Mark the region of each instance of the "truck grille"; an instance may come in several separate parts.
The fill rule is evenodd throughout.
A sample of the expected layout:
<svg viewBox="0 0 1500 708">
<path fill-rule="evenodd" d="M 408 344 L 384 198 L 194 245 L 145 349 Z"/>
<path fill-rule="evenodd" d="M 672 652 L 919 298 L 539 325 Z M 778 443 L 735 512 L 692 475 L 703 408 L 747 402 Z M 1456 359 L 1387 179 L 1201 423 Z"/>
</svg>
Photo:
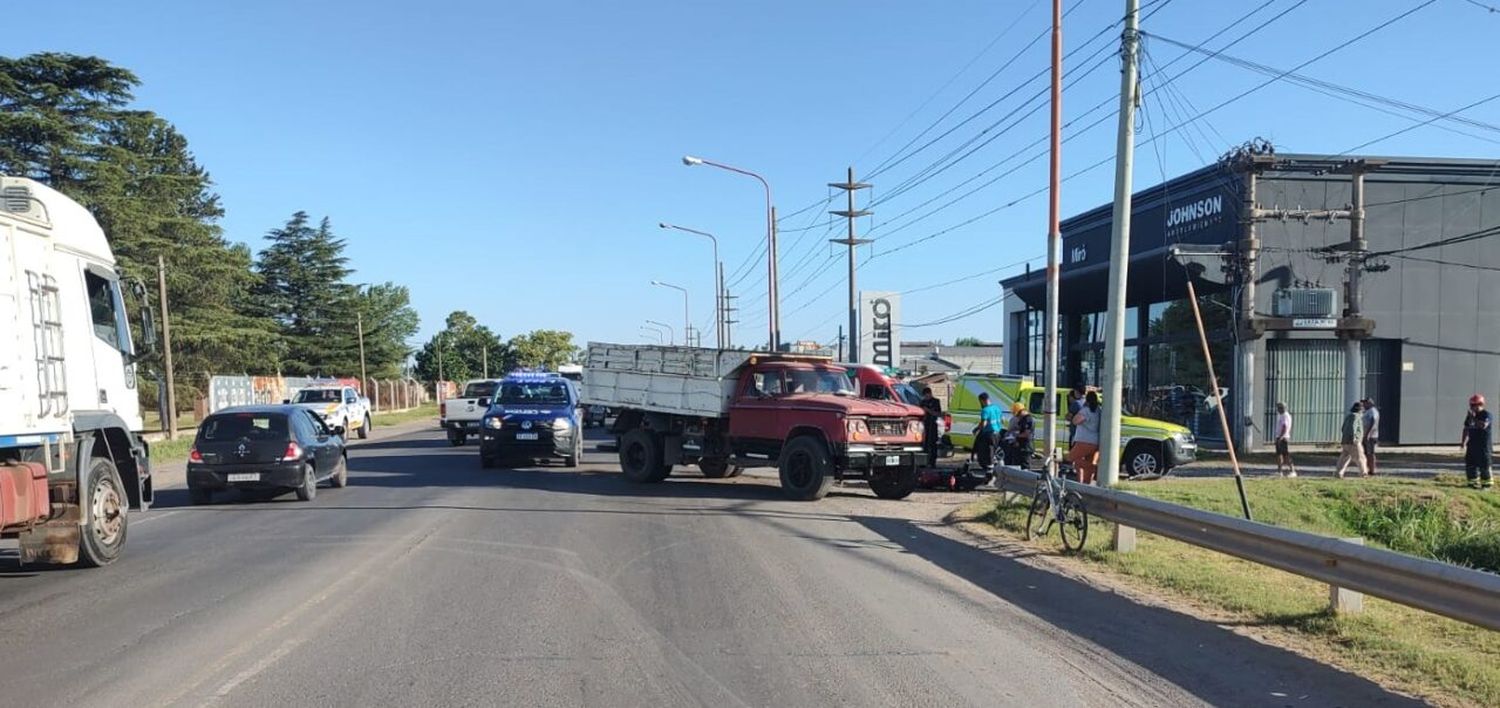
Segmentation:
<svg viewBox="0 0 1500 708">
<path fill-rule="evenodd" d="M 907 422 L 903 419 L 880 419 L 869 419 L 867 423 L 869 431 L 872 435 L 884 437 L 900 437 L 905 436 L 907 428 Z"/>
</svg>

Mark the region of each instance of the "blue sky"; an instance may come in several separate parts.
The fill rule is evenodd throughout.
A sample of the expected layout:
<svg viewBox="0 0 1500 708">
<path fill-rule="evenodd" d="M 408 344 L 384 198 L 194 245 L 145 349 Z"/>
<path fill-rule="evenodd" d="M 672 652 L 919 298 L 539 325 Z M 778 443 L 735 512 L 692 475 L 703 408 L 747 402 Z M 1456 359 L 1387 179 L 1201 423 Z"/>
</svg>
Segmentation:
<svg viewBox="0 0 1500 708">
<path fill-rule="evenodd" d="M 862 253 L 861 286 L 903 292 L 979 273 L 1044 254 L 1045 198 L 1037 195 L 966 226 L 952 227 L 1046 185 L 1045 156 L 927 218 L 914 220 L 1037 153 L 1002 162 L 1046 134 L 1046 109 L 1026 115 L 1047 63 L 1047 41 L 1020 50 L 1048 26 L 1045 1 L 762 0 L 757 2 L 389 2 L 372 0 L 223 2 L 75 0 L 11 8 L 7 52 L 58 51 L 100 55 L 139 74 L 138 105 L 163 114 L 183 131 L 224 197 L 226 235 L 259 248 L 263 234 L 298 209 L 329 216 L 348 244 L 357 280 L 407 283 L 428 337 L 451 309 L 466 309 L 504 336 L 536 328 L 570 329 L 582 340 L 640 341 L 644 319 L 681 322 L 681 295 L 648 283 L 662 279 L 689 288 L 697 327 L 709 323 L 712 293 L 707 242 L 656 228 L 664 220 L 717 233 L 728 272 L 735 273 L 764 238 L 763 196 L 753 179 L 679 162 L 690 153 L 759 171 L 771 181 L 781 213 L 818 206 L 782 223 L 783 339 L 833 339 L 845 309 L 844 270 L 822 227 L 821 204 L 849 165 L 867 175 L 1014 56 L 1015 62 L 913 146 L 921 145 L 1020 85 L 1018 94 L 873 179 L 876 200 L 1020 105 L 1019 119 L 983 134 L 992 142 L 924 183 L 881 204 L 859 228 L 880 239 Z M 1465 0 L 1437 0 L 1409 17 L 1304 69 L 1301 73 L 1447 112 L 1493 94 L 1500 15 Z M 1336 153 L 1416 123 L 1277 82 L 1137 152 L 1138 187 L 1199 167 L 1237 143 L 1261 135 L 1286 152 Z M 1266 7 L 1207 46 L 1216 49 L 1285 10 L 1285 14 L 1226 53 L 1286 70 L 1422 2 L 1415 0 L 1270 0 Z M 1093 51 L 1118 37 L 1118 29 L 1085 44 L 1121 16 L 1120 0 L 1076 0 L 1065 23 L 1065 50 L 1082 47 L 1070 66 L 1100 66 L 1070 87 L 1063 100 L 1066 121 L 1107 100 L 1076 129 L 1114 110 L 1117 64 Z M 1262 75 L 1210 60 L 1147 99 L 1141 129 L 1153 133 L 1266 80 Z M 1263 3 L 1146 0 L 1145 31 L 1194 45 Z M 1010 269 L 906 295 L 903 316 L 909 325 L 935 320 L 992 299 Z M 1475 129 L 1468 137 L 1427 125 L 1368 147 L 1363 153 L 1496 157 L 1498 134 Z M 738 342 L 765 339 L 763 261 L 733 288 L 742 297 Z M 1113 118 L 1086 132 L 1070 134 L 1063 155 L 1065 175 L 1113 154 Z M 1064 184 L 1064 217 L 1108 201 L 1114 170 L 1107 164 Z M 906 330 L 905 338 L 1002 337 L 996 308 L 950 324 Z M 1150 59 L 1170 77 L 1198 61 L 1167 44 L 1147 39 Z M 1500 100 L 1464 112 L 1465 117 L 1500 124 Z M 899 216 L 999 163 L 978 179 L 906 217 Z M 946 233 L 899 252 L 901 244 L 947 229 Z M 1147 63 L 1146 88 L 1158 77 Z"/>
</svg>

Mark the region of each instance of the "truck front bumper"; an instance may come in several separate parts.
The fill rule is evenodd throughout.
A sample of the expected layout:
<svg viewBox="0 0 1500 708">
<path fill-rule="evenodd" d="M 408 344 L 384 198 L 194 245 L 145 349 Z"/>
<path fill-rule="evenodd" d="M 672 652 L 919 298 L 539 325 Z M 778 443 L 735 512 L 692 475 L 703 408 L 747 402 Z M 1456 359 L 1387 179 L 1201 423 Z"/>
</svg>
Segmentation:
<svg viewBox="0 0 1500 708">
<path fill-rule="evenodd" d="M 1197 446 L 1195 441 L 1182 442 L 1174 438 L 1169 438 L 1164 446 L 1164 455 L 1166 464 L 1169 468 L 1181 466 L 1196 461 Z"/>
<path fill-rule="evenodd" d="M 924 456 L 920 443 L 896 446 L 882 445 L 877 446 L 863 445 L 851 445 L 846 447 L 843 452 L 844 463 L 842 467 L 846 476 L 864 477 L 878 471 L 890 469 L 912 469 L 921 466 Z"/>
</svg>

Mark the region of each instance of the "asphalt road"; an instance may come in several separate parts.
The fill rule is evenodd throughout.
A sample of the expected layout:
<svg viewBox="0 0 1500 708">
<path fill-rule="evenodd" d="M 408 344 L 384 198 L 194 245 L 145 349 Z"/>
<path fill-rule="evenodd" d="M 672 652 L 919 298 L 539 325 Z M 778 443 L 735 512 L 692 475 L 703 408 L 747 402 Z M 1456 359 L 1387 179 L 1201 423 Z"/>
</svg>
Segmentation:
<svg viewBox="0 0 1500 708">
<path fill-rule="evenodd" d="M 1030 705 L 1395 705 L 1412 703 L 1363 679 L 1169 610 L 1150 607 L 1039 568 L 1021 552 L 981 548 L 939 522 L 958 495 L 921 493 L 904 502 L 885 502 L 852 485 L 817 503 L 786 503 L 767 476 L 712 481 L 688 474 L 651 487 L 632 486 L 618 475 L 611 455 L 591 452 L 583 469 L 480 470 L 475 447 L 450 448 L 437 431 L 408 429 L 351 450 L 351 485 L 300 504 L 292 496 L 191 507 L 181 487 L 160 492 L 158 506 L 133 520 L 125 556 L 107 569 L 83 570 L 18 567 L 12 550 L 0 550 L 0 704 L 32 706 L 267 705 L 715 705 Z"/>
</svg>

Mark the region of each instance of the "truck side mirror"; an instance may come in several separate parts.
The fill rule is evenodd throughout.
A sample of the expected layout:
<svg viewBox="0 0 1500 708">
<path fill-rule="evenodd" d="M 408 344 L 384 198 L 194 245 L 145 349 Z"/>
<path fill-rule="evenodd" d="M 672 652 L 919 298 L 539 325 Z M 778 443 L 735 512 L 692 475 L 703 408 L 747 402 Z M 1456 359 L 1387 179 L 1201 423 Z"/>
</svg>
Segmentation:
<svg viewBox="0 0 1500 708">
<path fill-rule="evenodd" d="M 150 304 L 146 288 L 140 280 L 134 279 L 129 282 L 127 287 L 135 297 L 142 335 L 141 350 L 129 358 L 136 361 L 156 355 L 158 351 L 158 340 L 154 316 L 154 311 Z"/>
</svg>

